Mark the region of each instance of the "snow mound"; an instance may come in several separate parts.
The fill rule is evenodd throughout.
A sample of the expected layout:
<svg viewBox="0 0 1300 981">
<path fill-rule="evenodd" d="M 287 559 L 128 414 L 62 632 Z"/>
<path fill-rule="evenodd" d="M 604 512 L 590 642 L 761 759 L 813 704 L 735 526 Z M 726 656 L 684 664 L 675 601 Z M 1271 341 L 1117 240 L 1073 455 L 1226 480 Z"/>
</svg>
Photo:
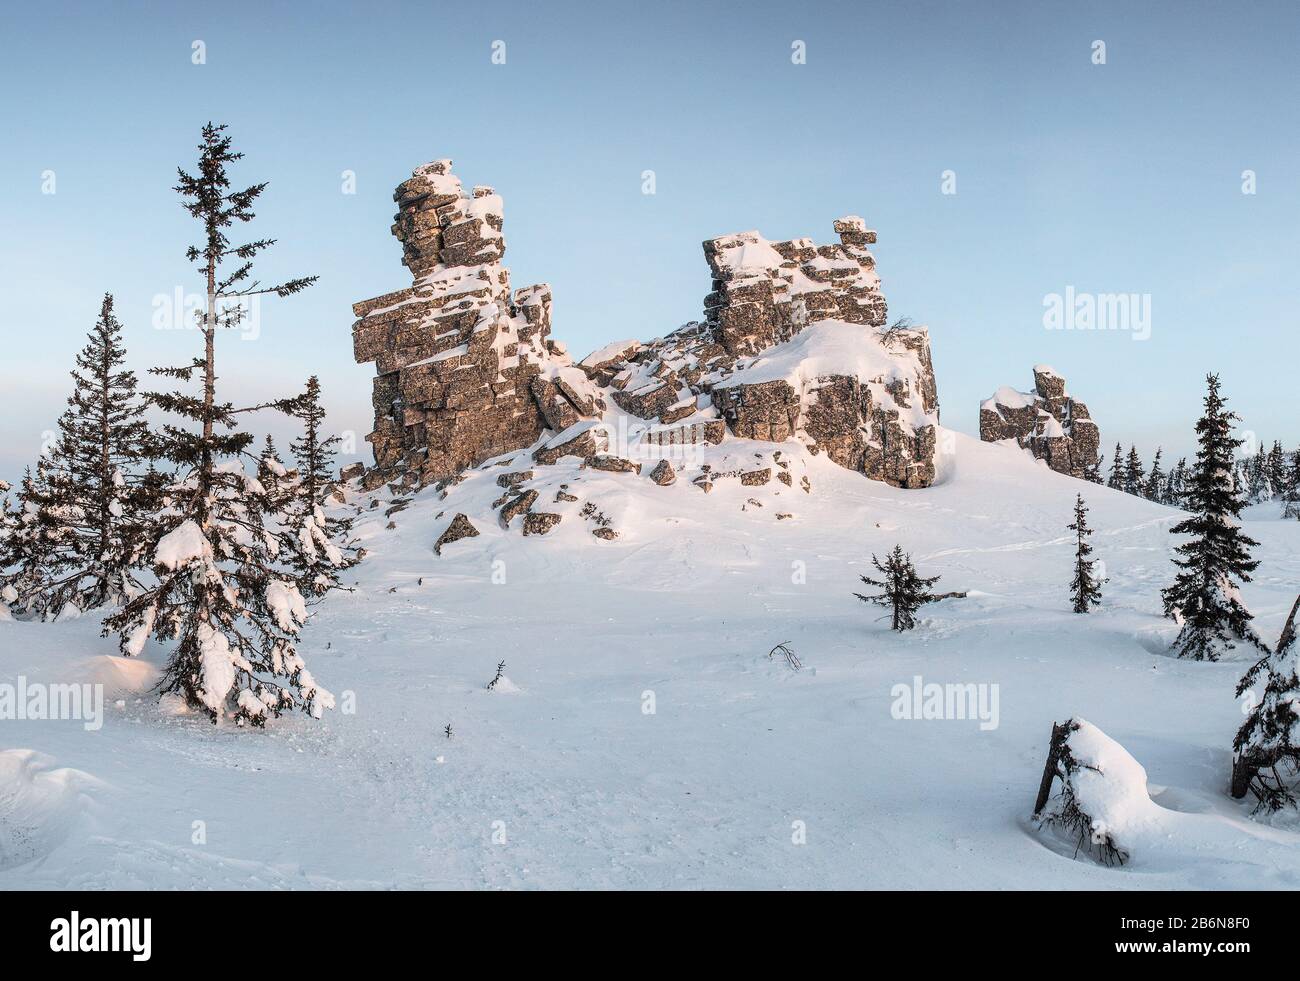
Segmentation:
<svg viewBox="0 0 1300 981">
<path fill-rule="evenodd" d="M 69 680 L 82 684 L 103 685 L 106 697 L 145 693 L 155 685 L 159 672 L 153 664 L 134 657 L 102 655 L 78 661 L 70 673 Z"/>
<path fill-rule="evenodd" d="M 67 768 L 54 768 L 52 757 L 27 749 L 0 750 L 0 871 L 7 871 L 45 857 L 65 839 L 90 802 L 85 791 L 100 785 L 100 781 L 84 772 Z"/>
<path fill-rule="evenodd" d="M 1066 724 L 1068 730 L 1057 762 L 1056 773 L 1062 784 L 1061 792 L 1040 815 L 1041 822 L 1075 838 L 1076 847 L 1090 851 L 1107 864 L 1127 862 L 1132 855 L 1135 841 L 1161 822 L 1161 815 L 1167 813 L 1152 801 L 1148 792 L 1146 771 L 1123 746 L 1084 719 L 1076 718 Z"/>
</svg>

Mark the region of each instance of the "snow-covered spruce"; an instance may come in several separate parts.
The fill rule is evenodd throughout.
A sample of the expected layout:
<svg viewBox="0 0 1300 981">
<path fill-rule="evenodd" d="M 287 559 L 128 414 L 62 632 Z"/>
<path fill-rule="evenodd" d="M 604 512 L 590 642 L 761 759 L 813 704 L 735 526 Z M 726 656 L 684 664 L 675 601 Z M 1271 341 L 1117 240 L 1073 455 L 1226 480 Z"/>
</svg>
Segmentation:
<svg viewBox="0 0 1300 981">
<path fill-rule="evenodd" d="M 57 440 L 38 463 L 36 475 L 24 481 L 14 527 L 5 547 L 0 546 L 0 592 L 12 595 L 8 605 L 21 615 L 43 618 L 119 603 L 138 588 L 134 572 L 139 565 L 144 515 L 151 503 L 151 487 L 142 476 L 149 438 L 134 373 L 124 368 L 125 353 L 111 295 L 105 294 L 97 320 L 71 374 L 76 385 L 58 422 Z"/>
<path fill-rule="evenodd" d="M 1075 848 L 1075 855 L 1082 849 L 1106 865 L 1123 864 L 1130 859 L 1129 833 L 1148 821 L 1156 806 L 1149 798 L 1145 769 L 1118 743 L 1083 718 L 1072 718 L 1061 724 L 1054 724 L 1048 754 L 1033 814 L 1040 827 L 1058 830 Z M 1059 780 L 1061 790 L 1052 797 L 1052 785 Z"/>
<path fill-rule="evenodd" d="M 288 525 L 294 540 L 292 560 L 299 589 L 306 597 L 318 597 L 339 586 L 339 573 L 357 563 L 357 549 L 351 538 L 352 519 L 340 515 L 327 513 L 324 506 L 327 490 L 332 484 L 339 436 L 323 434 L 325 411 L 320 401 L 320 384 L 314 374 L 308 380 L 305 391 L 296 402 L 293 413 L 303 424 L 302 434 L 289 445 L 297 466 L 293 499 L 287 503 Z"/>
<path fill-rule="evenodd" d="M 1240 599 L 1239 584 L 1249 582 L 1258 562 L 1250 558 L 1250 549 L 1258 543 L 1244 534 L 1238 520 L 1244 503 L 1233 477 L 1233 454 L 1243 441 L 1233 436 L 1232 425 L 1237 416 L 1226 408 L 1225 400 L 1219 395 L 1219 376 L 1211 374 L 1207 378 L 1204 414 L 1196 425 L 1199 449 L 1182 505 L 1193 514 L 1171 528 L 1171 534 L 1192 536 L 1190 540 L 1176 547 L 1175 565 L 1180 569 L 1173 584 L 1163 590 L 1164 612 L 1181 626 L 1172 648 L 1178 656 L 1195 660 L 1217 660 L 1243 643 L 1268 652 L 1251 625 L 1252 615 Z"/>
<path fill-rule="evenodd" d="M 1094 570 L 1096 561 L 1089 558 L 1094 550 L 1087 540 L 1092 533 L 1092 529 L 1088 527 L 1086 519 L 1088 510 L 1081 495 L 1077 495 L 1074 513 L 1074 522 L 1068 525 L 1068 529 L 1076 533 L 1076 546 L 1074 574 L 1070 584 L 1072 608 L 1075 613 L 1088 613 L 1092 607 L 1098 605 L 1101 599 L 1100 585 L 1105 580 L 1098 580 Z"/>
<path fill-rule="evenodd" d="M 176 693 L 215 722 L 228 716 L 257 726 L 288 709 L 301 709 L 316 717 L 333 705 L 333 696 L 318 685 L 295 648 L 295 640 L 307 618 L 305 600 L 297 584 L 287 474 L 272 454 L 258 461 L 258 470 L 271 486 L 249 473 L 244 463 L 253 436 L 238 429 L 238 414 L 263 408 L 292 412 L 298 400 L 289 398 L 241 410 L 217 399 L 214 345 L 217 330 L 240 325 L 245 297 L 272 292 L 285 298 L 315 281 L 305 277 L 264 289 L 251 279 L 252 259 L 272 243 L 267 239 L 232 246 L 225 232 L 231 225 L 253 220 L 252 206 L 265 184 L 231 192 L 225 167 L 239 158 L 222 126 L 206 125 L 203 132 L 196 176 L 181 171 L 177 188 L 188 211 L 203 225 L 204 240 L 187 252 L 206 278 L 206 300 L 200 323 L 205 355 L 181 367 L 154 369 L 157 374 L 198 385 L 198 394 L 185 390 L 147 395 L 150 404 L 179 419 L 162 427 L 157 451 L 181 470 L 181 476 L 168 487 L 148 529 L 150 563 L 157 580 L 106 622 L 106 628 L 119 633 L 124 654 L 138 655 L 150 634 L 171 648 L 159 688 Z M 232 271 L 223 264 L 233 257 L 238 263 Z"/>
<path fill-rule="evenodd" d="M 891 612 L 891 626 L 893 630 L 903 631 L 915 628 L 915 614 L 920 607 L 939 598 L 929 590 L 939 580 L 938 576 L 926 578 L 919 576 L 909 556 L 902 551 L 901 545 L 896 545 L 883 564 L 873 554 L 871 563 L 883 575 L 879 581 L 866 576 L 860 576 L 862 583 L 881 589 L 880 593 L 873 595 L 853 594 L 860 600 L 889 608 Z"/>
<path fill-rule="evenodd" d="M 1265 682 L 1263 690 L 1235 737 L 1231 789 L 1232 797 L 1241 798 L 1251 791 L 1258 802 L 1257 809 L 1271 811 L 1297 806 L 1295 788 L 1300 772 L 1300 674 L 1298 670 L 1295 620 L 1300 604 L 1299 596 L 1293 605 L 1274 651 L 1253 665 L 1242 678 L 1237 689 L 1238 698 L 1250 693 L 1262 675 Z"/>
<path fill-rule="evenodd" d="M 1161 467 L 1162 453 L 1162 447 L 1157 447 L 1151 468 L 1146 477 L 1143 487 L 1142 494 L 1146 499 L 1159 503 L 1164 503 L 1163 498 L 1167 476 Z"/>
</svg>

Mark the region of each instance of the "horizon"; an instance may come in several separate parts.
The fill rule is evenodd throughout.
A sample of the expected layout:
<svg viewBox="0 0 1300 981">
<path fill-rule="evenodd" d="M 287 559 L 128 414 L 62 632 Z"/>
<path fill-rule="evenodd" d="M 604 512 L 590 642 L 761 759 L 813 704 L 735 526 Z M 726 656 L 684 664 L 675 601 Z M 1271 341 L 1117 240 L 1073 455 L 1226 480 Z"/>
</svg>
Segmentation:
<svg viewBox="0 0 1300 981">
<path fill-rule="evenodd" d="M 833 241 L 832 220 L 856 213 L 880 233 L 875 252 L 890 316 L 929 326 L 944 426 L 977 435 L 979 403 L 1002 386 L 1030 389 L 1034 364 L 1052 365 L 1100 424 L 1102 453 L 1135 444 L 1147 466 L 1158 444 L 1169 462 L 1192 455 L 1206 372 L 1218 372 L 1242 433 L 1295 449 L 1300 433 L 1278 392 L 1290 390 L 1299 288 L 1288 274 L 1299 234 L 1297 105 L 1262 97 L 1288 84 L 1298 8 L 1269 2 L 1241 11 L 1163 3 L 1135 12 L 1113 3 L 1050 13 L 1016 2 L 990 12 L 892 3 L 872 12 L 837 4 L 814 17 L 769 4 L 762 19 L 679 6 L 625 21 L 612 14 L 504 6 L 489 11 L 390 3 L 388 22 L 334 3 L 309 14 L 270 7 L 257 33 L 229 28 L 231 4 L 218 15 L 143 4 L 117 11 L 71 4 L 75 19 L 20 10 L 11 19 L 26 41 L 3 66 L 10 151 L 0 163 L 0 285 L 8 299 L 0 386 L 29 413 L 5 415 L 0 434 L 0 478 L 12 480 L 35 458 L 70 394 L 68 374 L 106 291 L 115 294 L 130 366 L 148 390 L 148 368 L 191 358 L 198 339 L 154 327 L 154 299 L 199 286 L 182 254 L 195 233 L 172 188 L 176 166 L 192 167 L 201 124 L 224 121 L 245 157 L 232 171 L 237 184 L 270 182 L 247 234 L 279 241 L 258 266 L 265 280 L 316 273 L 322 280 L 300 297 L 267 302 L 257 342 L 224 337 L 217 354 L 226 397 L 264 399 L 320 375 L 332 430 L 356 435 L 354 459 L 369 460 L 371 367 L 352 363 L 350 304 L 409 284 L 390 226 L 392 188 L 425 161 L 449 156 L 465 185 L 490 184 L 505 200 L 506 263 L 515 286 L 548 281 L 554 293 L 554 337 L 579 357 L 618 338 L 656 338 L 699 316 L 710 281 L 700 242 L 750 228 L 773 240 Z M 1098 297 L 1134 295 L 1147 330 L 1047 330 L 1052 296 Z M 404 29 L 415 16 L 455 31 L 430 57 L 419 32 Z M 285 421 L 261 415 L 249 429 L 285 437 Z M 1202 231 L 1214 230 L 1218 255 L 1206 262 Z M 492 63 L 495 41 L 505 41 L 505 64 Z M 1095 64 L 1094 41 L 1105 41 L 1105 64 Z"/>
</svg>

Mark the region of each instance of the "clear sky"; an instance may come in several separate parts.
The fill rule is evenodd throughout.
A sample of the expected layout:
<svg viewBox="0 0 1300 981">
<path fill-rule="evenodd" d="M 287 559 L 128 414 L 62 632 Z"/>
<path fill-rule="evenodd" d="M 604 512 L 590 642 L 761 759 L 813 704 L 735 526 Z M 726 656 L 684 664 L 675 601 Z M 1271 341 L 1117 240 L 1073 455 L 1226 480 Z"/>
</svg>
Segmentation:
<svg viewBox="0 0 1300 981">
<path fill-rule="evenodd" d="M 183 362 L 199 350 L 197 334 L 153 328 L 154 296 L 200 288 L 182 254 L 195 234 L 172 189 L 177 164 L 189 165 L 204 121 L 226 122 L 245 157 L 236 181 L 270 181 L 252 231 L 280 240 L 260 266 L 265 279 L 315 273 L 321 282 L 302 296 L 266 304 L 257 341 L 224 337 L 218 363 L 232 398 L 280 394 L 318 373 L 336 430 L 369 431 L 371 366 L 351 363 L 351 303 L 410 283 L 390 228 L 392 188 L 425 160 L 450 156 L 465 184 L 492 184 L 506 199 L 507 260 L 515 286 L 546 280 L 554 289 L 554 335 L 579 355 L 617 337 L 656 337 L 699 315 L 709 284 L 701 240 L 754 227 L 770 238 L 833 240 L 832 219 L 858 213 L 880 232 L 876 255 L 891 313 L 930 325 L 944 423 L 975 433 L 979 401 L 1004 384 L 1028 388 L 1034 363 L 1051 363 L 1099 420 L 1103 440 L 1188 453 L 1206 370 L 1217 370 L 1245 428 L 1295 447 L 1300 279 L 1300 3 L 909 2 L 799 3 L 231 3 L 8 4 L 3 18 L 0 66 L 0 476 L 13 477 L 38 451 L 68 392 L 67 372 L 106 290 L 115 292 L 133 367 Z M 1044 297 L 1067 291 L 1149 295 L 1151 332 L 1045 330 Z M 655 171 L 656 194 L 642 194 L 642 171 Z M 343 171 L 356 173 L 356 194 L 342 194 Z M 806 64 L 792 63 L 793 42 L 805 42 Z M 1256 194 L 1242 194 L 1245 170 L 1255 172 Z M 954 172 L 957 194 L 943 194 L 943 172 Z M 505 64 L 493 64 L 493 42 L 505 41 Z M 193 64 L 194 41 L 205 45 L 206 64 Z M 1105 64 L 1094 64 L 1096 40 L 1105 41 Z"/>
</svg>

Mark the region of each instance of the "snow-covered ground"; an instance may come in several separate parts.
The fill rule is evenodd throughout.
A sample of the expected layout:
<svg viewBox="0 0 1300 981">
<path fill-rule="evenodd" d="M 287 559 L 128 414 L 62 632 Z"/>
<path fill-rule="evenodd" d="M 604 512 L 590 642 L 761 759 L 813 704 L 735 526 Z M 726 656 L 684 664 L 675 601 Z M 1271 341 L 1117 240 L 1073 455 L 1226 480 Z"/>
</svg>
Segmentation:
<svg viewBox="0 0 1300 981">
<path fill-rule="evenodd" d="M 96 618 L 44 625 L 0 621 L 0 681 L 102 680 L 112 688 L 98 732 L 75 721 L 0 721 L 0 886 L 12 888 L 722 887 L 1003 888 L 1295 888 L 1300 885 L 1300 825 L 1289 817 L 1263 824 L 1226 796 L 1231 738 L 1243 715 L 1232 691 L 1245 663 L 1182 663 L 1163 654 L 1174 628 L 1159 616 L 1159 591 L 1171 578 L 1169 527 L 1179 512 L 1055 474 L 1015 449 L 944 432 L 940 484 L 927 490 L 896 490 L 785 445 L 814 489 L 720 481 L 709 495 L 684 480 L 664 489 L 635 474 L 590 473 L 620 539 L 602 542 L 576 512 L 541 539 L 483 521 L 484 502 L 500 494 L 492 467 L 453 488 L 445 502 L 432 487 L 388 520 L 381 505 L 357 524 L 370 556 L 357 570 L 358 587 L 319 606 L 301 645 L 314 673 L 340 700 L 323 721 L 287 717 L 260 731 L 213 727 L 144 693 L 163 653 L 150 645 L 139 663 L 117 659 Z M 1153 806 L 1136 815 L 1131 863 L 1106 869 L 1029 822 L 1053 720 L 1087 718 L 1146 769 Z M 972 592 L 925 609 L 918 630 L 899 636 L 852 595 L 871 559 L 899 542 L 943 589 Z M 1271 642 L 1300 586 L 1300 526 L 1261 506 L 1249 515 L 1262 566 L 1244 594 Z M 921 682 L 997 684 L 997 722 L 894 719 L 892 688 Z M 1103 609 L 1086 617 L 1069 612 L 1071 504 L 1081 489 L 1092 508 L 1093 541 L 1108 578 Z M 433 543 L 456 511 L 468 512 L 483 534 L 432 554 Z M 786 641 L 805 665 L 799 673 L 767 654 Z M 507 679 L 486 692 L 500 659 Z"/>
</svg>

